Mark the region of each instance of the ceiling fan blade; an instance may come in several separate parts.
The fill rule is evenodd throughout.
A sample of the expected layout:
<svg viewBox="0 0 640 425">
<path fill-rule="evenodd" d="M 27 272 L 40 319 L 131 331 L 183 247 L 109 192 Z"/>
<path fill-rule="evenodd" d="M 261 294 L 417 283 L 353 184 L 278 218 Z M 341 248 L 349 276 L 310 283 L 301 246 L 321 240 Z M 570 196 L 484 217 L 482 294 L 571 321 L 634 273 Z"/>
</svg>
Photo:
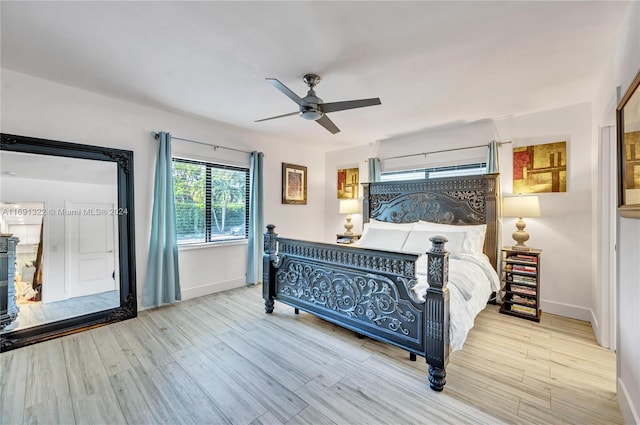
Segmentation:
<svg viewBox="0 0 640 425">
<path fill-rule="evenodd" d="M 326 129 L 333 134 L 340 132 L 340 129 L 329 119 L 327 115 L 323 115 L 322 117 L 315 121 L 318 123 Z"/>
<path fill-rule="evenodd" d="M 271 117 L 258 120 L 254 121 L 255 122 L 260 122 L 275 119 L 290 116 L 294 115 L 298 115 L 300 113 L 297 111 L 295 112 L 289 113 Z"/>
<path fill-rule="evenodd" d="M 333 102 L 325 103 L 321 105 L 322 110 L 326 113 L 364 107 L 379 105 L 381 104 L 380 98 L 371 98 L 369 99 L 364 99 L 348 101 L 337 102 Z"/>
<path fill-rule="evenodd" d="M 306 104 L 301 98 L 277 79 L 270 78 L 266 78 L 267 82 L 269 83 L 279 90 L 300 106 L 305 106 Z"/>
</svg>

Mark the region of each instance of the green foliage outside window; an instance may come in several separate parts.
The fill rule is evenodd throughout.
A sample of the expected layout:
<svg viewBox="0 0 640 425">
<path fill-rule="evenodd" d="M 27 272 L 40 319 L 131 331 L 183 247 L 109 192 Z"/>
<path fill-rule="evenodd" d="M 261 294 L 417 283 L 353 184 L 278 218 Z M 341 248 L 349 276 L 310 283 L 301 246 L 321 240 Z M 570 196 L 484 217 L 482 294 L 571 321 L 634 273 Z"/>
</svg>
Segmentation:
<svg viewBox="0 0 640 425">
<path fill-rule="evenodd" d="M 178 241 L 183 243 L 190 242 L 211 242 L 215 241 L 242 238 L 246 237 L 248 197 L 247 186 L 248 170 L 239 168 L 222 166 L 206 163 L 182 160 L 174 158 L 173 163 L 174 187 L 178 235 Z"/>
</svg>

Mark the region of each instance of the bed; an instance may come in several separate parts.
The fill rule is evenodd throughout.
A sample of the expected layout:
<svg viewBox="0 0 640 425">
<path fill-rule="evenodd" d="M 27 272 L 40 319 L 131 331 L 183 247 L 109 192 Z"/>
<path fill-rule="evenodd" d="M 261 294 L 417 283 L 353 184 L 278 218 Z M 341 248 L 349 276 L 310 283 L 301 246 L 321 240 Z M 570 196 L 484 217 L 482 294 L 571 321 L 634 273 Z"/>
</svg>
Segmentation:
<svg viewBox="0 0 640 425">
<path fill-rule="evenodd" d="M 365 336 L 397 346 L 409 352 L 412 360 L 419 356 L 424 357 L 428 366 L 428 377 L 431 390 L 442 391 L 446 383 L 446 371 L 450 350 L 461 349 L 476 316 L 500 287 L 496 272 L 498 256 L 497 174 L 398 182 L 363 183 L 363 235 L 358 244 L 346 245 L 297 240 L 278 236 L 273 225 L 268 225 L 264 238 L 263 295 L 266 313 L 273 313 L 275 300 L 294 307 L 296 313 L 302 310 Z"/>
</svg>

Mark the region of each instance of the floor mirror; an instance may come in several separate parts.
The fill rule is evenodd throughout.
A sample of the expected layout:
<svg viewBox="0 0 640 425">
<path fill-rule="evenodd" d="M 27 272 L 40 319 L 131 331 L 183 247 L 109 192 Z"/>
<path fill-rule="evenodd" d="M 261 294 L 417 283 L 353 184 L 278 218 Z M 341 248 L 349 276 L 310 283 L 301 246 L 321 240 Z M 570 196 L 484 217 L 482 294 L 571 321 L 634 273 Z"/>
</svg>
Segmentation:
<svg viewBox="0 0 640 425">
<path fill-rule="evenodd" d="M 0 233 L 5 247 L 10 246 L 10 252 L 0 253 L 5 265 L 0 267 L 2 284 L 0 297 L 3 301 L 0 324 L 0 351 L 6 351 L 64 335 L 135 317 L 137 313 L 135 267 L 133 163 L 133 152 L 125 150 L 2 133 L 0 143 Z"/>
</svg>

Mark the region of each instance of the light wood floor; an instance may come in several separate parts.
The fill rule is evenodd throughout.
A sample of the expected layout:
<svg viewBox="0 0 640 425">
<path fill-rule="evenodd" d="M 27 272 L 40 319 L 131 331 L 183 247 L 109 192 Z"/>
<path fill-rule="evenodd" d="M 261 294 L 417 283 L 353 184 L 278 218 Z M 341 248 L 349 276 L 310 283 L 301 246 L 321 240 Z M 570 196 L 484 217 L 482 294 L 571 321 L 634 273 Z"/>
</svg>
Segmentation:
<svg viewBox="0 0 640 425">
<path fill-rule="evenodd" d="M 30 327 L 77 316 L 105 310 L 120 306 L 119 290 L 115 290 L 96 294 L 72 298 L 54 302 L 44 303 L 40 301 L 34 302 L 24 302 L 18 304 L 19 310 L 18 315 L 16 320 L 0 332 L 1 333 L 17 330 L 21 330 Z"/>
<path fill-rule="evenodd" d="M 540 324 L 500 314 L 494 305 L 481 312 L 463 350 L 453 353 L 447 372 L 448 383 L 441 394 L 428 389 L 425 360 L 409 362 L 407 352 L 366 339 L 357 339 L 354 334 L 303 313 L 294 316 L 292 309 L 277 302 L 274 315 L 264 315 L 260 287 L 247 287 L 140 313 L 135 319 L 1 354 L 0 423 L 93 424 L 213 424 L 222 423 L 245 424 L 480 424 L 523 423 L 623 424 L 615 393 L 615 357 L 612 352 L 597 346 L 589 324 L 543 313 Z"/>
</svg>

